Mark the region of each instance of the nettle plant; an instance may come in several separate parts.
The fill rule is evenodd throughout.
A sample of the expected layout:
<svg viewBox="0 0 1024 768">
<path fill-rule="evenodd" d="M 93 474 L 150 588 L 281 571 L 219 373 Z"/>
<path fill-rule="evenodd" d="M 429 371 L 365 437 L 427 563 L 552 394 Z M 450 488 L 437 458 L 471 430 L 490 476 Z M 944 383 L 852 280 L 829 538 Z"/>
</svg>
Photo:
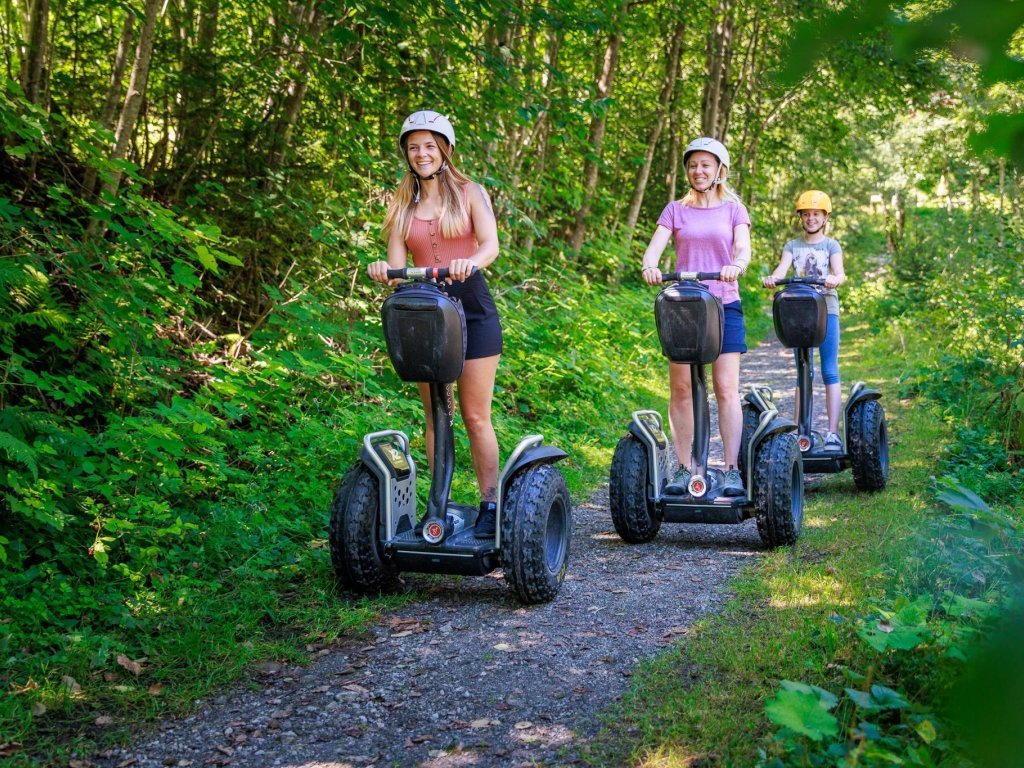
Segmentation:
<svg viewBox="0 0 1024 768">
<path fill-rule="evenodd" d="M 947 477 L 937 481 L 936 498 L 953 509 L 925 527 L 904 563 L 901 578 L 869 614 L 854 617 L 849 623 L 856 637 L 854 657 L 866 659 L 865 672 L 849 666 L 838 667 L 846 684 L 838 691 L 785 679 L 765 707 L 768 720 L 777 726 L 778 754 L 762 753 L 761 766 L 887 765 L 900 764 L 931 766 L 942 762 L 946 753 L 956 754 L 964 750 L 964 725 L 973 714 L 966 695 L 958 696 L 959 679 L 971 679 L 973 670 L 987 666 L 987 637 L 1005 633 L 1005 616 L 1021 599 L 1024 544 L 1018 522 L 992 510 L 980 497 Z M 1015 675 L 1004 667 L 1004 676 L 985 681 L 986 696 L 999 701 L 1001 688 L 1014 685 Z M 917 703 L 945 701 L 940 713 L 935 706 Z M 1011 717 L 996 711 L 994 719 Z"/>
</svg>

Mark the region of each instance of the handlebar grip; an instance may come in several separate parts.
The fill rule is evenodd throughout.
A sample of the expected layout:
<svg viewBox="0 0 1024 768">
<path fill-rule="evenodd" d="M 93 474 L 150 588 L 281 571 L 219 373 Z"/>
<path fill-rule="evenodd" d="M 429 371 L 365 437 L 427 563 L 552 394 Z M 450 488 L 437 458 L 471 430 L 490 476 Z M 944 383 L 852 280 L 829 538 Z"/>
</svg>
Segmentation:
<svg viewBox="0 0 1024 768">
<path fill-rule="evenodd" d="M 389 269 L 385 272 L 388 279 L 427 279 L 444 280 L 450 276 L 450 272 L 449 268 L 443 267 L 405 267 L 407 268 Z M 474 266 L 471 271 L 471 275 L 475 274 L 479 271 L 479 267 Z"/>
<path fill-rule="evenodd" d="M 670 273 L 662 273 L 662 281 L 664 282 L 689 280 L 694 281 L 721 280 L 721 272 L 692 272 L 678 271 Z"/>
<path fill-rule="evenodd" d="M 776 286 L 783 286 L 793 284 L 799 284 L 819 286 L 825 286 L 825 283 L 824 279 L 813 277 L 799 277 L 786 278 L 782 278 L 775 281 Z"/>
</svg>

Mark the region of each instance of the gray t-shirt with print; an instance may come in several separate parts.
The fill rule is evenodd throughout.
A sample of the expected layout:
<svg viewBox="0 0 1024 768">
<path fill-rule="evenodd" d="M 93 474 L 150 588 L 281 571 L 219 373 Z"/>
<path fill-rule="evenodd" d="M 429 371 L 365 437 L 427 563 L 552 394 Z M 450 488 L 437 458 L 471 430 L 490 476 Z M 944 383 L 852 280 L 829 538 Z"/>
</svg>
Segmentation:
<svg viewBox="0 0 1024 768">
<path fill-rule="evenodd" d="M 831 273 L 830 260 L 831 256 L 842 252 L 840 244 L 834 239 L 826 237 L 821 241 L 814 243 L 808 243 L 801 238 L 795 239 L 786 243 L 783 250 L 793 255 L 793 268 L 796 276 L 818 278 L 823 279 Z M 839 315 L 839 301 L 836 289 L 827 289 L 822 286 L 815 286 L 817 290 L 825 296 L 827 313 Z"/>
</svg>

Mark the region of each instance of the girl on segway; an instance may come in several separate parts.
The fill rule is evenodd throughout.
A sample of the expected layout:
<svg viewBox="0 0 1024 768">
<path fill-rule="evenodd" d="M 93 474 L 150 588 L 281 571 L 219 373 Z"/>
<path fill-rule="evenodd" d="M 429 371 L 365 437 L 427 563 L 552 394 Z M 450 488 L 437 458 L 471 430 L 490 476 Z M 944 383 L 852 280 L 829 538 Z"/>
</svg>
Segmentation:
<svg viewBox="0 0 1024 768">
<path fill-rule="evenodd" d="M 838 286 L 845 282 L 842 248 L 837 241 L 826 236 L 832 205 L 828 194 L 818 190 L 807 190 L 799 196 L 796 207 L 803 233 L 802 237 L 791 240 L 785 244 L 779 264 L 771 274 L 761 279 L 766 288 L 775 288 L 777 280 L 784 278 L 792 266 L 797 277 L 812 277 L 824 280 L 825 287 L 815 286 L 825 296 L 827 316 L 826 336 L 819 349 L 820 366 L 825 387 L 828 430 L 824 438 L 823 450 L 837 452 L 842 451 L 842 441 L 838 434 L 840 413 L 842 409 L 838 356 L 840 336 Z M 813 382 L 813 355 L 811 374 Z"/>
<path fill-rule="evenodd" d="M 663 281 L 659 263 L 670 238 L 674 238 L 676 254 L 675 270 L 711 272 L 721 272 L 721 281 L 710 282 L 709 290 L 722 300 L 724 311 L 724 334 L 721 354 L 712 365 L 713 386 L 717 402 L 720 432 L 724 448 L 726 470 L 722 493 L 728 496 L 740 496 L 744 494 L 743 481 L 737 468 L 742 429 L 742 416 L 739 392 L 739 355 L 746 352 L 744 319 L 737 286 L 738 277 L 745 272 L 751 258 L 749 214 L 737 195 L 728 188 L 726 181 L 730 160 L 726 146 L 712 138 L 702 137 L 690 142 L 685 149 L 683 161 L 690 189 L 682 200 L 670 202 L 659 217 L 656 229 L 643 256 L 642 277 L 649 285 L 657 285 Z M 664 491 L 671 494 L 685 494 L 692 472 L 703 474 L 707 468 L 695 466 L 691 451 L 693 428 L 692 392 L 689 365 L 669 363 L 670 394 L 669 415 L 673 443 L 679 466 Z"/>
<path fill-rule="evenodd" d="M 391 201 L 384 222 L 384 234 L 387 239 L 387 260 L 371 263 L 366 270 L 371 280 L 392 285 L 386 274 L 387 268 L 405 268 L 410 254 L 416 267 L 448 267 L 451 276 L 445 292 L 462 302 L 466 320 L 467 343 L 465 364 L 457 385 L 459 409 L 468 434 L 480 495 L 480 513 L 473 534 L 480 539 L 495 537 L 499 449 L 491 418 L 491 406 L 498 364 L 502 350 L 502 332 L 496 308 L 482 271 L 498 257 L 499 243 L 495 218 L 486 190 L 463 174 L 452 162 L 456 140 L 455 131 L 447 117 L 433 110 L 413 112 L 403 123 L 398 142 L 408 169 Z M 425 408 L 427 454 L 432 464 L 434 436 L 428 384 L 417 384 Z"/>
</svg>

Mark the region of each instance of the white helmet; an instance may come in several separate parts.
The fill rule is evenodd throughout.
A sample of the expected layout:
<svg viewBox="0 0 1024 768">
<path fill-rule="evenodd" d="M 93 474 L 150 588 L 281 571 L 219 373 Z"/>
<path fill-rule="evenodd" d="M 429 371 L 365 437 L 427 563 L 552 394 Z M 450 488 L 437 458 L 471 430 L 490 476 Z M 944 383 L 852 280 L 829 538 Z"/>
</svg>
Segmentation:
<svg viewBox="0 0 1024 768">
<path fill-rule="evenodd" d="M 426 130 L 443 136 L 448 142 L 451 147 L 455 146 L 456 140 L 454 128 L 448 118 L 438 112 L 430 110 L 422 110 L 413 113 L 407 117 L 402 126 L 399 138 L 399 143 L 402 147 L 406 135 L 415 131 Z"/>
<path fill-rule="evenodd" d="M 721 164 L 728 168 L 730 165 L 730 159 L 729 154 L 725 146 L 719 141 L 713 138 L 707 137 L 700 137 L 690 142 L 684 151 L 683 162 L 685 164 L 692 153 L 698 151 L 708 152 L 717 158 Z"/>
</svg>

